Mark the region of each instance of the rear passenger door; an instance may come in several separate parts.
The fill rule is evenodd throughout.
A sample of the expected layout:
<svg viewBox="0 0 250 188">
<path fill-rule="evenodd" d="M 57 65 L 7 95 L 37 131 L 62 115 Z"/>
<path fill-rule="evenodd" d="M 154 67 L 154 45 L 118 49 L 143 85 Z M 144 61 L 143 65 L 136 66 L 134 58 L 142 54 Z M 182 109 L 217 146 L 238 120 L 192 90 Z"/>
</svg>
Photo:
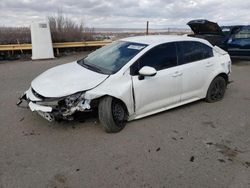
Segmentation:
<svg viewBox="0 0 250 188">
<path fill-rule="evenodd" d="M 202 93 L 205 84 L 207 80 L 214 70 L 213 51 L 211 47 L 207 45 L 200 42 L 194 41 L 185 41 L 177 43 L 178 57 L 178 63 L 180 71 L 183 73 L 182 78 L 182 89 L 181 100 L 182 102 L 197 99 L 203 97 Z"/>
</svg>

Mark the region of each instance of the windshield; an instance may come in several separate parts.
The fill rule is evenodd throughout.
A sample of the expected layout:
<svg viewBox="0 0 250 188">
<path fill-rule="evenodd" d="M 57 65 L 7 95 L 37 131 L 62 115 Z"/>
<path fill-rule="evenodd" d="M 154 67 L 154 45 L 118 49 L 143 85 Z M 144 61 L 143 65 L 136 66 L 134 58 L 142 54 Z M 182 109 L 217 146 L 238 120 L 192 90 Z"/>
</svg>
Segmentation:
<svg viewBox="0 0 250 188">
<path fill-rule="evenodd" d="M 84 67 L 103 74 L 113 74 L 120 70 L 124 65 L 148 45 L 143 44 L 121 41 L 116 41 L 106 46 L 101 48 L 90 54 L 85 58 L 81 60 L 78 61 L 78 64 L 82 65 Z"/>
</svg>

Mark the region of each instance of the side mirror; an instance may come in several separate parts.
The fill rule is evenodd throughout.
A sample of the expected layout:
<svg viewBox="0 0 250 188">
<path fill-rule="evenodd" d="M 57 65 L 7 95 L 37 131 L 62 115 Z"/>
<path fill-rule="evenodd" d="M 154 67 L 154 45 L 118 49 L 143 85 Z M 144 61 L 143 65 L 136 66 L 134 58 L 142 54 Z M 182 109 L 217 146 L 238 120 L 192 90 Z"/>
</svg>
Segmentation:
<svg viewBox="0 0 250 188">
<path fill-rule="evenodd" d="M 139 71 L 139 78 L 138 76 L 139 80 L 143 80 L 145 76 L 155 76 L 157 73 L 156 69 L 152 67 L 146 66 L 142 67 Z"/>
<path fill-rule="evenodd" d="M 157 72 L 155 68 L 147 66 L 142 67 L 139 71 L 139 74 L 143 76 L 155 76 Z"/>
</svg>

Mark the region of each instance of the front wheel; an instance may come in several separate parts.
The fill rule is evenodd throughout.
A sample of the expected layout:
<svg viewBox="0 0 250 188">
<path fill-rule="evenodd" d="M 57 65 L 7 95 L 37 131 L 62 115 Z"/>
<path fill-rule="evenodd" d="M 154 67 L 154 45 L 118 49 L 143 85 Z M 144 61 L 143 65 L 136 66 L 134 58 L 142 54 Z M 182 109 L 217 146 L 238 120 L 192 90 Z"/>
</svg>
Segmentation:
<svg viewBox="0 0 250 188">
<path fill-rule="evenodd" d="M 109 96 L 102 98 L 99 104 L 98 109 L 99 119 L 104 128 L 107 133 L 116 133 L 120 131 L 125 127 L 127 119 L 127 113 L 125 105 L 120 101 L 116 99 Z"/>
<path fill-rule="evenodd" d="M 219 101 L 223 99 L 225 93 L 226 87 L 226 81 L 223 77 L 219 76 L 215 78 L 211 83 L 207 92 L 207 96 L 206 96 L 205 100 L 210 103 Z"/>
</svg>

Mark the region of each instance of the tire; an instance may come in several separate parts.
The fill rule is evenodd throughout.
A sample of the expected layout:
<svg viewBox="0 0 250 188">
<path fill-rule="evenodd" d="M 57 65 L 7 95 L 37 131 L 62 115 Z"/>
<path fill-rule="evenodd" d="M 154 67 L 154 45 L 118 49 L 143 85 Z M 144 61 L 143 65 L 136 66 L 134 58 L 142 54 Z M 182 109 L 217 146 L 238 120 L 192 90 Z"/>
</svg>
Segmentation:
<svg viewBox="0 0 250 188">
<path fill-rule="evenodd" d="M 205 100 L 210 103 L 216 102 L 222 100 L 224 96 L 227 84 L 225 79 L 223 77 L 219 76 L 217 76 L 211 83 L 208 89 L 207 94 Z"/>
<path fill-rule="evenodd" d="M 127 113 L 125 105 L 121 102 L 120 101 L 109 96 L 105 97 L 100 101 L 98 108 L 99 119 L 104 128 L 107 133 L 116 133 L 120 131 L 125 127 L 127 119 Z"/>
</svg>

